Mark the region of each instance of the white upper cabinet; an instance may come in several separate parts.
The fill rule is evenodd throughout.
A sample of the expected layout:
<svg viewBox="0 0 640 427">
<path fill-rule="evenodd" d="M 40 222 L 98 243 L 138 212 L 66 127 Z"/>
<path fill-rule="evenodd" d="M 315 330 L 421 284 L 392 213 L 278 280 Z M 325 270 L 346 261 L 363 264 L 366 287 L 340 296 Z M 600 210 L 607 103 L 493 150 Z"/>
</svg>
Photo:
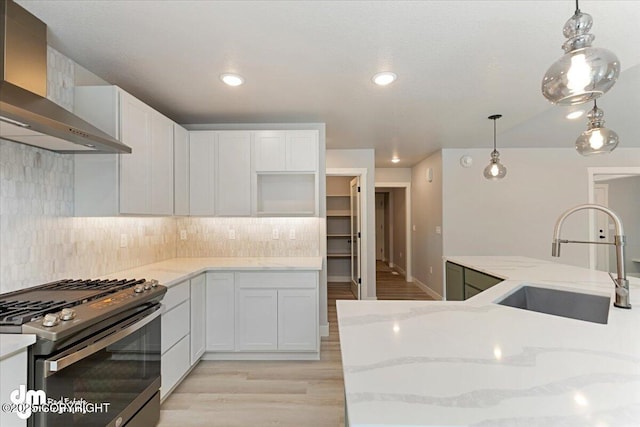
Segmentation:
<svg viewBox="0 0 640 427">
<path fill-rule="evenodd" d="M 189 131 L 174 123 L 174 214 L 177 215 L 185 216 L 190 214 L 189 207 L 189 165 L 190 161 L 189 154 Z"/>
<path fill-rule="evenodd" d="M 254 138 L 254 159 L 256 172 L 316 172 L 318 168 L 318 130 L 304 130 L 302 131 L 256 131 Z"/>
<path fill-rule="evenodd" d="M 111 154 L 86 156 L 76 155 L 74 176 L 75 182 L 75 214 L 99 216 L 124 214 L 169 215 L 173 214 L 173 147 L 174 123 L 167 118 L 116 86 L 86 86 L 75 88 L 75 113 L 133 149 L 131 154 Z"/>
<path fill-rule="evenodd" d="M 217 138 L 217 133 L 214 131 L 191 131 L 189 137 L 189 153 L 190 163 L 189 167 L 190 185 L 189 184 L 190 192 L 189 197 L 190 215 L 199 216 L 211 216 L 215 214 L 214 207 L 215 175 L 214 171 L 215 165 L 215 145 Z"/>
<path fill-rule="evenodd" d="M 216 164 L 215 192 L 216 198 L 215 209 L 217 216 L 249 216 L 251 212 L 251 133 L 244 131 L 222 131 L 218 133 Z"/>
<path fill-rule="evenodd" d="M 255 169 L 257 172 L 266 171 L 282 171 L 286 170 L 286 160 L 285 156 L 286 150 L 286 131 L 259 131 L 254 134 L 255 141 L 254 144 L 254 155 Z"/>
<path fill-rule="evenodd" d="M 286 135 L 286 151 L 285 155 L 287 171 L 308 172 L 313 172 L 318 170 L 318 131 L 289 131 Z"/>
<path fill-rule="evenodd" d="M 132 153 L 120 155 L 120 213 L 127 214 L 151 214 L 151 148 L 152 140 L 151 135 L 152 117 L 153 111 L 149 107 L 133 97 L 120 91 L 120 140 L 132 148 Z"/>
</svg>

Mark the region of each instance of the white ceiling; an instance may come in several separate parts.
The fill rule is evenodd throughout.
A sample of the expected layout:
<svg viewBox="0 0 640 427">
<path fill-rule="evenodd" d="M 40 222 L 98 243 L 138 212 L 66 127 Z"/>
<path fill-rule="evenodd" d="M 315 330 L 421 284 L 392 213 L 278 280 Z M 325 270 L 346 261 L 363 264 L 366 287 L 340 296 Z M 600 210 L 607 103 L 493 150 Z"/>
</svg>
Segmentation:
<svg viewBox="0 0 640 427">
<path fill-rule="evenodd" d="M 389 160 L 394 153 L 402 159 L 397 167 L 408 167 L 438 149 L 447 147 L 472 148 L 492 146 L 492 124 L 486 117 L 497 112 L 505 115 L 498 123 L 498 147 L 570 147 L 585 125 L 584 118 L 571 122 L 563 118 L 568 108 L 550 106 L 540 93 L 540 82 L 548 66 L 562 55 L 562 26 L 574 11 L 574 1 L 256 1 L 47 1 L 17 0 L 20 4 L 49 25 L 49 43 L 89 70 L 128 91 L 180 123 L 326 122 L 328 148 L 375 148 L 377 167 L 393 167 Z M 635 128 L 640 107 L 640 1 L 600 1 L 581 1 L 580 8 L 594 17 L 595 46 L 608 48 L 617 54 L 624 70 L 616 86 L 598 102 L 606 113 L 607 125 L 621 134 L 621 146 L 640 146 L 640 132 Z M 371 84 L 372 75 L 387 69 L 399 75 L 397 82 L 384 88 Z M 247 79 L 244 86 L 233 88 L 223 85 L 217 77 L 224 72 L 237 72 Z"/>
</svg>

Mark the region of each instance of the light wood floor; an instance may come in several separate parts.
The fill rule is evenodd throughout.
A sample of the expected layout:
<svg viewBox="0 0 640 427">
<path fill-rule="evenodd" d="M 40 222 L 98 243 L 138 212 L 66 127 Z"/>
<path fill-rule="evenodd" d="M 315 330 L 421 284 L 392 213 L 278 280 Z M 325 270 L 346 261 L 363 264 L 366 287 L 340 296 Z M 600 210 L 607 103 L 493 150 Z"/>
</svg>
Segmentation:
<svg viewBox="0 0 640 427">
<path fill-rule="evenodd" d="M 159 427 L 221 426 L 228 427 L 261 427 L 266 426 L 301 427 L 344 426 L 344 391 L 336 309 L 336 299 L 353 299 L 349 284 L 329 283 L 328 288 L 328 318 L 330 325 L 330 335 L 321 340 L 321 361 L 202 361 L 162 405 Z M 403 281 L 402 276 L 392 275 L 388 272 L 379 272 L 377 285 L 379 298 L 390 299 L 430 299 L 427 295 L 414 285 Z"/>
</svg>

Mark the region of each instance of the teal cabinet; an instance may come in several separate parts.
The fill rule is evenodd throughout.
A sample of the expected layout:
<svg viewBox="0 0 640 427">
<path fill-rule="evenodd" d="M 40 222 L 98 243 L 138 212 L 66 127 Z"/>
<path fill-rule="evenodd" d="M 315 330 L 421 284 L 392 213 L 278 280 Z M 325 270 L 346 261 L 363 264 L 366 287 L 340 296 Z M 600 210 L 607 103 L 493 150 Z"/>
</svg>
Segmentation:
<svg viewBox="0 0 640 427">
<path fill-rule="evenodd" d="M 447 261 L 446 264 L 446 301 L 459 301 L 468 299 L 491 287 L 504 280 L 457 264 Z"/>
</svg>

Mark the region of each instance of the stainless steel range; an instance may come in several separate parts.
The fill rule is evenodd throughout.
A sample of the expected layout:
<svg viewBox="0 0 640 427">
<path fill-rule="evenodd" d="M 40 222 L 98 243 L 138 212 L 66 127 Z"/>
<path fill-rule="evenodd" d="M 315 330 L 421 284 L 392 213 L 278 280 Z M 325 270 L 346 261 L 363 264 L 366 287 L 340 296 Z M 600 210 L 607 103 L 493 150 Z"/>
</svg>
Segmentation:
<svg viewBox="0 0 640 427">
<path fill-rule="evenodd" d="M 29 390 L 43 390 L 50 402 L 75 402 L 77 407 L 61 412 L 34 412 L 28 420 L 29 426 L 46 427 L 80 426 L 95 427 L 147 427 L 155 425 L 159 417 L 160 359 L 161 353 L 160 302 L 167 290 L 155 280 L 134 279 L 130 280 L 64 280 L 0 295 L 0 333 L 16 333 L 35 334 L 38 338 L 29 351 Z"/>
</svg>

